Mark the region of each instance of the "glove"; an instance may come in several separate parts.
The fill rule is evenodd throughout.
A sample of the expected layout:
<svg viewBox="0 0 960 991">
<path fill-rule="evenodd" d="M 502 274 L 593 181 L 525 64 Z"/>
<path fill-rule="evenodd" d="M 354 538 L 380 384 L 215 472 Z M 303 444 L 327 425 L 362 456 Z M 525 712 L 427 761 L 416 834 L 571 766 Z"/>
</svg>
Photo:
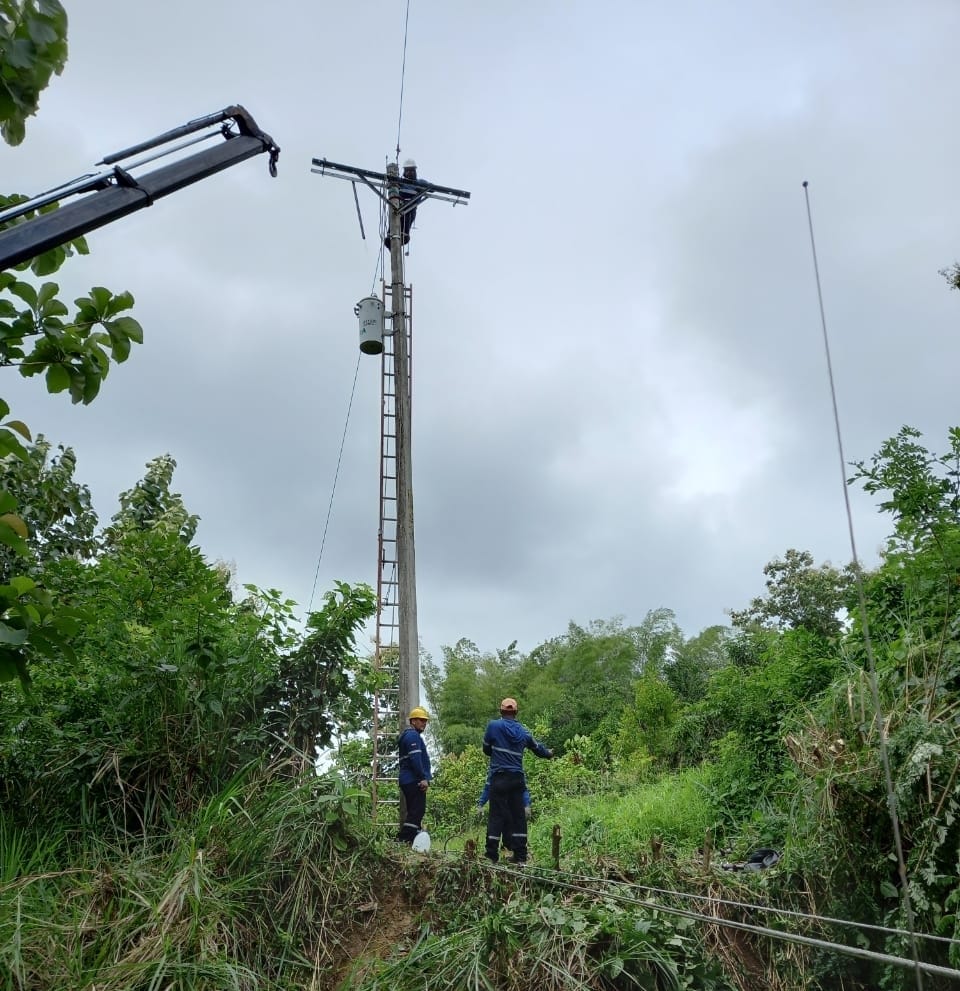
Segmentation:
<svg viewBox="0 0 960 991">
<path fill-rule="evenodd" d="M 484 816 L 485 811 L 483 807 L 479 805 L 474 807 L 474 814 L 475 818 L 480 819 Z"/>
<path fill-rule="evenodd" d="M 524 807 L 524 814 L 526 819 L 529 820 L 532 814 L 532 807 L 528 805 Z"/>
</svg>

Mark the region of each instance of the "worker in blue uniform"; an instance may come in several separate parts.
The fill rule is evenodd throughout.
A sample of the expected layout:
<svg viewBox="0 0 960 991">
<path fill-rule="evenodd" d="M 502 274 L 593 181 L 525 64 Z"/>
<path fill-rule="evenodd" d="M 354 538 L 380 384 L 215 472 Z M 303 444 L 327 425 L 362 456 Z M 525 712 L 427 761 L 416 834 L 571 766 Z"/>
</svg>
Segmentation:
<svg viewBox="0 0 960 991">
<path fill-rule="evenodd" d="M 492 776 L 489 772 L 484 787 L 478 799 L 476 808 L 478 816 L 482 813 L 483 806 L 489 801 Z M 524 777 L 523 804 L 525 821 L 529 821 L 532 814 L 531 797 Z M 505 826 L 502 836 L 503 847 L 509 851 L 511 847 L 514 828 L 512 822 Z"/>
<path fill-rule="evenodd" d="M 406 812 L 397 837 L 400 842 L 411 843 L 421 830 L 426 808 L 426 795 L 432 777 L 430 759 L 423 737 L 430 715 L 424 708 L 417 706 L 409 712 L 409 725 L 400 735 L 398 744 L 399 756 L 399 768 L 398 783 L 405 800 Z"/>
<path fill-rule="evenodd" d="M 518 704 L 514 698 L 504 698 L 500 704 L 500 718 L 488 723 L 483 740 L 483 751 L 490 759 L 490 801 L 485 854 L 494 864 L 498 859 L 501 834 L 506 833 L 511 837 L 509 845 L 513 852 L 512 863 L 524 863 L 527 859 L 527 836 L 523 797 L 526 785 L 523 769 L 524 751 L 528 749 L 540 758 L 553 758 L 553 751 L 535 739 L 530 732 L 517 719 Z"/>
</svg>

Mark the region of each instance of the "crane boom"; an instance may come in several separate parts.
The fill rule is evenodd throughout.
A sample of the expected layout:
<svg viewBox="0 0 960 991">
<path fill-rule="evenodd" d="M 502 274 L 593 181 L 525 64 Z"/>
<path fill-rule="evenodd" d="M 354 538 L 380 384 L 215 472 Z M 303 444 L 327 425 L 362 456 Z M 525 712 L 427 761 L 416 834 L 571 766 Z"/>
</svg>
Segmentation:
<svg viewBox="0 0 960 991">
<path fill-rule="evenodd" d="M 77 201 L 15 223 L 0 232 L 0 271 L 16 266 L 45 252 L 138 210 L 151 205 L 158 199 L 261 153 L 268 152 L 270 175 L 276 176 L 276 163 L 280 150 L 271 137 L 260 129 L 252 117 L 242 106 L 234 105 L 195 120 L 119 152 L 104 157 L 99 164 L 107 167 L 10 207 L 0 213 L 0 226 L 69 196 L 87 194 Z M 219 134 L 224 140 L 220 143 L 138 176 L 133 175 L 132 169 Z M 123 166 L 118 164 L 134 155 L 160 148 L 155 154 Z M 204 130 L 209 132 L 175 145 L 177 140 Z"/>
</svg>

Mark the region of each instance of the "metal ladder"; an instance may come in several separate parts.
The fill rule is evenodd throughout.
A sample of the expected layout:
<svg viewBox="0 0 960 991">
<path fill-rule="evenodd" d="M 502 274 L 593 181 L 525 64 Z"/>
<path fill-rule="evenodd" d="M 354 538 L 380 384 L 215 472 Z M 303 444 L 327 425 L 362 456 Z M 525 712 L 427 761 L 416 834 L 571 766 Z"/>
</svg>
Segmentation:
<svg viewBox="0 0 960 991">
<path fill-rule="evenodd" d="M 384 316 L 391 326 L 385 328 L 382 357 L 381 398 L 381 434 L 377 601 L 374 666 L 377 675 L 373 703 L 372 734 L 373 749 L 372 766 L 372 816 L 377 821 L 379 805 L 399 806 L 396 745 L 403 720 L 399 711 L 400 679 L 399 656 L 399 582 L 397 556 L 397 452 L 395 350 L 392 322 L 392 285 L 383 283 Z M 408 357 L 412 354 L 412 286 L 404 285 Z"/>
</svg>

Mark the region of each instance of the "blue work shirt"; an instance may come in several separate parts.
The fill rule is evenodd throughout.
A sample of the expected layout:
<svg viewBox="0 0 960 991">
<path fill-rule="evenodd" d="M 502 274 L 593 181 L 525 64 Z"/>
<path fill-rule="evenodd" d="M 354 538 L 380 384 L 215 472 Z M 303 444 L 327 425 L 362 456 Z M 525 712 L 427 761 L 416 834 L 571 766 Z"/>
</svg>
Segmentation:
<svg viewBox="0 0 960 991">
<path fill-rule="evenodd" d="M 400 754 L 398 782 L 401 786 L 418 783 L 424 780 L 431 781 L 431 768 L 429 754 L 423 741 L 422 734 L 410 727 L 403 731 L 399 738 L 398 749 Z"/>
<path fill-rule="evenodd" d="M 530 731 L 515 719 L 502 718 L 488 722 L 483 741 L 483 751 L 490 759 L 490 777 L 502 772 L 523 773 L 523 757 L 525 748 L 531 750 L 538 756 L 544 758 L 552 757 L 552 751 L 541 743 L 535 740 Z"/>
</svg>

